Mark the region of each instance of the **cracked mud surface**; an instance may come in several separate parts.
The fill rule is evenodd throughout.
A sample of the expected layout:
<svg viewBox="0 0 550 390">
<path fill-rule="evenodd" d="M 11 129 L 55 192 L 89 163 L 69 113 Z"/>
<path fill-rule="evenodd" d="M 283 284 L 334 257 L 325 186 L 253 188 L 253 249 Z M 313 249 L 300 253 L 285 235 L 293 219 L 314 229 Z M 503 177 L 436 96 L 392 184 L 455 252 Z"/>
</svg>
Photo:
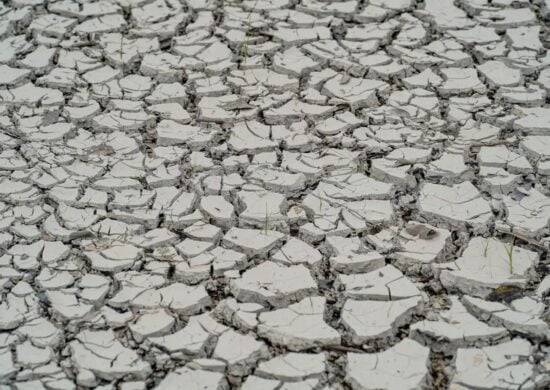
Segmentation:
<svg viewBox="0 0 550 390">
<path fill-rule="evenodd" d="M 550 71 L 549 0 L 238 0 L 8 0 L 0 4 L 0 389 L 236 390 L 491 389 L 541 389 L 550 387 L 549 303 L 550 193 Z"/>
</svg>

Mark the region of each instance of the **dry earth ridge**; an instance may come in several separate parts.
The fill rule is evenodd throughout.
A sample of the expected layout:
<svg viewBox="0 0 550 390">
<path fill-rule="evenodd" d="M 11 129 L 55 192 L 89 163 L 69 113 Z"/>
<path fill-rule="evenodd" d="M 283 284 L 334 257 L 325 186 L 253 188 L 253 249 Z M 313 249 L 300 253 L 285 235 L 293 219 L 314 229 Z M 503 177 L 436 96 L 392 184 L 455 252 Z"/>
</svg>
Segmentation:
<svg viewBox="0 0 550 390">
<path fill-rule="evenodd" d="M 546 389 L 550 386 L 549 275 L 550 221 L 550 0 L 4 0 L 0 8 L 0 390 L 145 389 L 180 390 Z"/>
</svg>

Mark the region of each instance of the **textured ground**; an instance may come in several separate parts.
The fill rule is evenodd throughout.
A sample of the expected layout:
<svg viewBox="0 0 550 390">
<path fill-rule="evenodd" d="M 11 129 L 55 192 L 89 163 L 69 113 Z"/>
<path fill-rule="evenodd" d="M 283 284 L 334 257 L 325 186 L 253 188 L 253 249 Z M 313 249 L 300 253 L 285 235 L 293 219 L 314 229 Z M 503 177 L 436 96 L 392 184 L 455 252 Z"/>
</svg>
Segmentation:
<svg viewBox="0 0 550 390">
<path fill-rule="evenodd" d="M 202 0 L 5 0 L 0 10 L 0 389 L 58 389 L 307 390 L 452 388 L 457 389 L 543 389 L 550 385 L 549 277 L 550 165 L 550 46 L 548 23 L 550 1 L 504 0 L 256 0 L 234 1 Z"/>
</svg>

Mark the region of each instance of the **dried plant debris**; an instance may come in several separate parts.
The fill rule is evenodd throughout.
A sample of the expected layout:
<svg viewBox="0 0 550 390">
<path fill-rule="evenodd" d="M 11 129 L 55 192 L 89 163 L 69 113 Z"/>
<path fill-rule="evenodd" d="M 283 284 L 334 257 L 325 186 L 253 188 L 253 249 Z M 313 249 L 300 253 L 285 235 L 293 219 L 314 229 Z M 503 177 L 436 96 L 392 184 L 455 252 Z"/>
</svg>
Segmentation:
<svg viewBox="0 0 550 390">
<path fill-rule="evenodd" d="M 550 262 L 550 111 L 549 0 L 471 0 L 5 0 L 0 6 L 0 389 L 194 390 L 495 389 L 547 389 L 550 385 Z"/>
</svg>

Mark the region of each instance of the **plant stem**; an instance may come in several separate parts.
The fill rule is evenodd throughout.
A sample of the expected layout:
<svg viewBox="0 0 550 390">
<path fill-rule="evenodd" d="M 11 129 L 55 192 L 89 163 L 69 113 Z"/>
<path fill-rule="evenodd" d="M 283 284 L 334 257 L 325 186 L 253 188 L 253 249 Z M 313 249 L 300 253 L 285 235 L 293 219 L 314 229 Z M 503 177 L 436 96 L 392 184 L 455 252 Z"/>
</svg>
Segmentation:
<svg viewBox="0 0 550 390">
<path fill-rule="evenodd" d="M 121 33 L 120 46 L 120 58 L 121 66 L 123 66 L 123 40 L 124 38 L 122 34 Z"/>
<path fill-rule="evenodd" d="M 252 8 L 248 14 L 247 19 L 247 27 L 245 35 L 245 41 L 242 48 L 242 53 L 244 61 L 244 65 L 246 65 L 248 57 L 249 57 L 249 49 L 248 51 L 249 40 L 251 29 L 251 18 L 252 14 L 255 10 L 256 7 L 259 0 L 256 0 L 253 7 Z"/>
<path fill-rule="evenodd" d="M 509 247 L 505 247 L 508 257 L 508 262 L 510 275 L 514 273 L 513 264 L 513 250 L 515 242 L 515 236 L 512 242 Z"/>
<path fill-rule="evenodd" d="M 266 235 L 267 237 L 268 232 L 269 218 L 268 213 L 267 202 L 266 204 L 265 218 L 264 223 L 264 235 Z"/>
<path fill-rule="evenodd" d="M 488 250 L 490 239 L 487 239 L 484 247 L 483 255 L 486 259 L 488 251 Z"/>
</svg>

